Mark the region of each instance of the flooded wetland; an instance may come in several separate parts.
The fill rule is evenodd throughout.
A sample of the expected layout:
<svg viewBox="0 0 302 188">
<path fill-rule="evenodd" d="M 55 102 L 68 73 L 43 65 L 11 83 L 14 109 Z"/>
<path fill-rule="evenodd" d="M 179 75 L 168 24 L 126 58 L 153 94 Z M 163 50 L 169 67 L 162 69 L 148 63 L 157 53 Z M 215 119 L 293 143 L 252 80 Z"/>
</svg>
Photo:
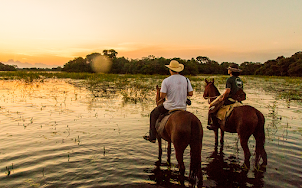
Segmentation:
<svg viewBox="0 0 302 188">
<path fill-rule="evenodd" d="M 163 187 L 177 187 L 178 183 L 177 177 L 178 171 L 174 150 L 171 155 L 171 167 L 162 167 L 158 170 L 155 165 L 158 155 L 158 145 L 145 141 L 142 137 L 148 134 L 149 126 L 149 114 L 155 106 L 156 87 L 167 76 L 125 75 L 94 75 L 90 77 L 81 79 L 61 78 L 57 77 L 49 78 L 39 76 L 32 78 L 15 78 L 3 77 L 0 81 L 0 143 L 0 187 L 151 187 L 157 184 Z M 286 188 L 302 187 L 302 129 L 301 125 L 302 117 L 302 82 L 300 78 L 242 76 L 247 99 L 243 103 L 253 106 L 263 113 L 266 119 L 265 126 L 266 138 L 265 147 L 268 157 L 268 164 L 265 169 L 255 170 L 253 166 L 254 162 L 255 139 L 251 137 L 249 143 L 251 154 L 251 169 L 247 172 L 241 169 L 244 157 L 237 134 L 225 133 L 224 145 L 215 149 L 214 132 L 206 129 L 208 108 L 208 101 L 203 98 L 204 84 L 204 79 L 215 79 L 215 83 L 220 92 L 224 91 L 226 76 L 202 75 L 189 77 L 192 83 L 194 94 L 191 100 L 193 104 L 186 109 L 193 113 L 200 119 L 204 131 L 202 151 L 203 187 L 263 187 Z M 184 155 L 187 177 L 189 172 L 190 155 L 188 147 Z M 163 141 L 163 161 L 166 161 L 166 153 L 167 143 Z"/>
</svg>

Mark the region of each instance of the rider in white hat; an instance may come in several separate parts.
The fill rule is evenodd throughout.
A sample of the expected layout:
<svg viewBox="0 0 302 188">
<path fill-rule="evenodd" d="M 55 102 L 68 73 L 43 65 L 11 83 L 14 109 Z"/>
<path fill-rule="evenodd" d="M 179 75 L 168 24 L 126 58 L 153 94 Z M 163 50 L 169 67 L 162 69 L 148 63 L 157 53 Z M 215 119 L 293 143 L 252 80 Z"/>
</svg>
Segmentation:
<svg viewBox="0 0 302 188">
<path fill-rule="evenodd" d="M 149 136 L 144 136 L 144 140 L 145 139 L 155 144 L 156 138 L 156 132 L 155 125 L 157 120 L 161 114 L 165 114 L 171 110 L 179 109 L 182 110 L 186 110 L 186 104 L 187 96 L 193 96 L 193 89 L 189 80 L 185 77 L 179 74 L 184 68 L 184 65 L 175 60 L 172 60 L 169 65 L 164 65 L 169 68 L 170 76 L 164 79 L 161 85 L 160 96 L 160 100 L 168 99 L 164 103 L 158 106 L 151 112 L 150 117 L 150 127 Z"/>
</svg>

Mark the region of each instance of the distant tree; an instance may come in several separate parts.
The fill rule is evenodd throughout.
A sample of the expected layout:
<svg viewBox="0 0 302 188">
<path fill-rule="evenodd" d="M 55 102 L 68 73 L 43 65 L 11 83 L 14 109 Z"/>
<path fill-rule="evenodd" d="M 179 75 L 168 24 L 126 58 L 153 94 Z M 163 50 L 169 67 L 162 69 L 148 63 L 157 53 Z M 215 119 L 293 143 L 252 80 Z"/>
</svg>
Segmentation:
<svg viewBox="0 0 302 188">
<path fill-rule="evenodd" d="M 280 56 L 274 60 L 270 60 L 266 61 L 263 65 L 259 66 L 261 67 L 255 71 L 256 74 L 261 75 L 268 75 L 273 76 L 271 75 L 278 76 L 286 76 L 299 75 L 299 72 L 296 70 L 300 70 L 300 61 L 302 58 L 302 52 L 298 52 L 296 53 L 290 57 L 286 58 L 284 56 Z"/>
<path fill-rule="evenodd" d="M 113 49 L 109 49 L 111 50 L 103 50 L 103 55 L 105 55 L 111 58 L 116 58 L 116 57 L 118 53 L 119 52 L 117 52 Z"/>
<path fill-rule="evenodd" d="M 7 65 L 0 62 L 0 71 L 16 71 L 16 66 L 12 65 Z"/>
<path fill-rule="evenodd" d="M 228 74 L 228 70 L 227 69 L 230 65 L 232 62 L 222 62 L 220 66 L 222 69 L 222 71 L 224 75 Z"/>
<path fill-rule="evenodd" d="M 266 75 L 271 76 L 276 75 L 274 76 L 279 76 L 279 69 L 277 63 L 277 61 L 275 60 L 268 60 L 268 61 L 264 63 L 264 65 L 260 67 L 260 68 L 255 71 L 255 74 L 258 75 Z"/>
<path fill-rule="evenodd" d="M 117 74 L 124 74 L 127 72 L 124 72 L 124 69 L 123 71 L 125 64 L 129 64 L 129 60 L 124 57 L 118 57 L 120 58 L 116 58 L 112 59 L 112 64 L 111 68 L 110 73 Z"/>
<path fill-rule="evenodd" d="M 184 75 L 192 75 L 194 76 L 198 74 L 199 73 L 198 69 L 198 65 L 200 63 L 193 58 L 192 59 L 184 62 L 183 63 L 185 67 L 184 71 L 183 72 Z"/>
<path fill-rule="evenodd" d="M 285 58 L 282 56 L 281 56 L 276 59 L 278 68 L 278 72 L 277 74 L 281 76 L 288 76 L 288 72 L 289 68 L 290 65 L 296 61 L 292 58 Z"/>
<path fill-rule="evenodd" d="M 86 63 L 91 64 L 94 58 L 102 54 L 96 52 L 94 53 L 90 53 L 92 54 L 86 55 L 85 61 L 86 59 Z"/>
<path fill-rule="evenodd" d="M 262 65 L 262 64 L 258 62 L 259 63 L 249 62 L 245 62 L 240 65 L 240 69 L 242 70 L 242 73 L 240 74 L 245 75 L 253 75 L 257 72 L 255 71 L 258 70 Z"/>
<path fill-rule="evenodd" d="M 302 59 L 300 59 L 294 63 L 292 63 L 289 67 L 289 68 L 288 72 L 289 76 L 297 76 L 301 77 L 302 75 Z"/>
<path fill-rule="evenodd" d="M 62 71 L 62 67 L 59 66 L 55 68 L 52 68 L 52 71 Z"/>
<path fill-rule="evenodd" d="M 217 62 L 207 57 L 203 56 L 199 56 L 194 59 L 186 60 L 178 58 L 167 59 L 163 57 L 157 58 L 153 55 L 150 55 L 141 59 L 133 59 L 129 60 L 124 57 L 118 58 L 116 56 L 118 53 L 113 49 L 108 50 L 103 50 L 103 54 L 111 58 L 113 63 L 111 68 L 110 73 L 119 74 L 160 74 L 165 75 L 169 74 L 165 65 L 169 64 L 171 60 L 176 60 L 185 65 L 185 68 L 182 72 L 183 75 L 213 74 L 227 74 L 227 68 L 231 62 L 224 62 L 220 64 Z M 302 70 L 301 71 L 302 56 L 302 52 L 298 52 L 291 56 L 287 58 L 283 56 L 280 56 L 274 60 L 267 60 L 264 64 L 251 62 L 244 62 L 239 66 L 242 71 L 242 75 L 251 75 L 255 74 L 259 75 L 292 76 L 301 76 Z M 96 52 L 86 56 L 86 58 L 84 59 L 80 57 L 74 59 L 65 64 L 62 71 L 75 72 L 92 72 L 90 65 L 94 57 L 102 54 Z"/>
<path fill-rule="evenodd" d="M 90 65 L 87 63 L 86 63 L 85 59 L 81 58 L 83 57 L 78 57 L 64 65 L 63 70 L 63 71 L 70 72 L 93 72 Z"/>
<path fill-rule="evenodd" d="M 207 57 L 203 56 L 199 56 L 195 58 L 197 59 L 196 60 L 200 63 L 206 63 L 211 60 Z"/>
</svg>

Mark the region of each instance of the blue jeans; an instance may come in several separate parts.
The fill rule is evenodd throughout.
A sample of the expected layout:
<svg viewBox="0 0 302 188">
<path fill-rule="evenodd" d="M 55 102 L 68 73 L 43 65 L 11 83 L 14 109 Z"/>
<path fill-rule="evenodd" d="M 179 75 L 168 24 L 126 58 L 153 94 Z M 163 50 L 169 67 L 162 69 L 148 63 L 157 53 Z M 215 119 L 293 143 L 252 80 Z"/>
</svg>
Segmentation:
<svg viewBox="0 0 302 188">
<path fill-rule="evenodd" d="M 153 109 L 153 110 L 150 115 L 150 125 L 149 136 L 150 140 L 155 140 L 156 138 L 156 127 L 155 129 L 156 122 L 160 115 L 163 114 L 167 113 L 170 110 L 165 109 L 162 103 L 161 105 L 160 105 Z"/>
</svg>

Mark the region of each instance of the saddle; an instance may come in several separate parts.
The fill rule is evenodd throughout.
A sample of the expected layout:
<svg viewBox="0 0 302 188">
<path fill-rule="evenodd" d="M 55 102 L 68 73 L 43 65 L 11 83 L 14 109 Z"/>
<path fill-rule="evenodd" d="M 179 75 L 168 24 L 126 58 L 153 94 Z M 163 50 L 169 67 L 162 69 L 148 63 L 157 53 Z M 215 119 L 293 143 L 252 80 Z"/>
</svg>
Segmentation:
<svg viewBox="0 0 302 188">
<path fill-rule="evenodd" d="M 217 112 L 216 117 L 221 121 L 226 121 L 227 119 L 230 115 L 232 111 L 235 107 L 242 106 L 243 104 L 239 102 L 235 102 L 235 103 L 228 105 L 223 105 Z"/>
<path fill-rule="evenodd" d="M 158 134 L 163 135 L 164 130 L 165 126 L 165 125 L 172 114 L 178 111 L 183 111 L 185 110 L 175 109 L 177 110 L 172 110 L 164 114 L 160 115 L 161 116 L 157 119 L 155 127 Z"/>
</svg>

